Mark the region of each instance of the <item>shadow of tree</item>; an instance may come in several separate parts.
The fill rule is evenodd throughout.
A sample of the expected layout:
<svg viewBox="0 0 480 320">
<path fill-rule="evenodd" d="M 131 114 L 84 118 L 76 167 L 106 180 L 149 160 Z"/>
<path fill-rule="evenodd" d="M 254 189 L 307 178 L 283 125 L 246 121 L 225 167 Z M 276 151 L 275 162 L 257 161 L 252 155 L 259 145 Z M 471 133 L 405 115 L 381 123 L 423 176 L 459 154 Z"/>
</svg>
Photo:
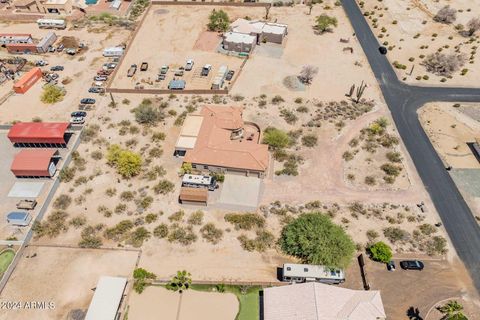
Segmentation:
<svg viewBox="0 0 480 320">
<path fill-rule="evenodd" d="M 410 320 L 423 320 L 423 319 L 420 315 L 420 311 L 419 309 L 412 306 L 407 310 L 407 313 L 406 313 Z"/>
</svg>

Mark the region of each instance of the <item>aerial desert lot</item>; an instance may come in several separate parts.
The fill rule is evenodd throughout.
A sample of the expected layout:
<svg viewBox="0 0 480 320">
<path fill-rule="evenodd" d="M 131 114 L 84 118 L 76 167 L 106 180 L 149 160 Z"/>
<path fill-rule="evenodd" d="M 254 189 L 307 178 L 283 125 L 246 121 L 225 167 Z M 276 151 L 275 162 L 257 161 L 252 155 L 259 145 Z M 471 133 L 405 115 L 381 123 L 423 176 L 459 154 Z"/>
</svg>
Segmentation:
<svg viewBox="0 0 480 320">
<path fill-rule="evenodd" d="M 8 196 L 9 187 L 0 188 L 2 228 L 0 243 L 0 302 L 25 301 L 50 301 L 54 307 L 37 310 L 18 308 L 0 313 L 0 319 L 84 319 L 88 311 L 96 308 L 100 276 L 123 277 L 127 284 L 109 291 L 109 299 L 100 299 L 112 313 L 111 319 L 193 319 L 284 320 L 272 314 L 268 290 L 285 285 L 292 292 L 288 302 L 294 310 L 309 310 L 316 305 L 310 292 L 300 297 L 298 291 L 310 284 L 291 284 L 284 273 L 298 265 L 298 282 L 313 280 L 326 290 L 343 290 L 354 297 L 375 297 L 375 310 L 379 312 L 373 319 L 442 319 L 448 313 L 477 320 L 480 304 L 475 264 L 480 210 L 480 141 L 480 93 L 478 87 L 477 35 L 465 36 L 459 26 L 480 15 L 479 7 L 467 1 L 393 0 L 373 1 L 335 0 L 289 4 L 180 2 L 169 4 L 133 0 L 128 10 L 102 9 L 109 4 L 90 5 L 87 16 L 76 9 L 65 30 L 55 30 L 61 43 L 79 48 L 73 56 L 60 49 L 45 54 L 13 54 L 0 48 L 0 63 L 8 64 L 15 55 L 28 61 L 18 77 L 39 64 L 44 74 L 25 94 L 13 93 L 11 79 L 0 84 L 0 121 L 2 132 L 1 152 L 6 154 L 0 174 L 7 182 L 49 182 L 32 213 L 33 221 L 23 224 L 6 219 L 8 212 L 18 211 L 19 199 Z M 16 154 L 25 149 L 61 148 L 60 159 L 47 159 L 47 171 L 56 166 L 51 176 L 18 173 L 9 166 Z M 20 121 L 32 129 L 53 122 L 71 122 L 65 133 L 80 137 L 66 146 L 44 143 L 52 133 L 44 130 L 43 135 L 25 129 L 26 142 L 14 143 L 7 134 Z M 449 74 L 434 75 L 421 62 L 433 53 L 467 53 L 464 63 Z M 36 40 L 47 33 L 32 22 L 1 22 L 2 33 L 32 33 Z M 456 22 L 440 23 L 434 15 L 447 4 L 455 9 Z M 107 57 L 102 50 L 117 45 L 125 49 L 119 57 Z M 227 48 L 225 33 L 232 32 L 243 42 Z M 185 80 L 185 87 L 175 91 L 168 88 L 172 80 Z M 51 82 L 51 66 L 65 66 Z M 389 51 L 383 55 L 375 39 Z M 194 60 L 192 70 L 188 70 L 186 60 Z M 340 298 L 331 303 L 342 310 Z M 428 184 L 436 176 L 440 186 Z M 304 274 L 324 269 L 314 277 Z M 317 318 L 327 316 L 317 309 Z"/>
</svg>

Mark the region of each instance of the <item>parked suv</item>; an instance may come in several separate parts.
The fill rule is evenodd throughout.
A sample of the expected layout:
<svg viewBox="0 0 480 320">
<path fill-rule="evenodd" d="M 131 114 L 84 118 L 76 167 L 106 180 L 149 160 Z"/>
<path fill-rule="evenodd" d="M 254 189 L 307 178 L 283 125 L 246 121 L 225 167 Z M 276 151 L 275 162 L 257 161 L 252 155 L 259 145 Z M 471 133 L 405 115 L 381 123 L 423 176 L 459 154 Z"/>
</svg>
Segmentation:
<svg viewBox="0 0 480 320">
<path fill-rule="evenodd" d="M 212 67 L 212 66 L 208 64 L 206 65 L 202 68 L 201 75 L 202 76 L 208 76 L 209 73 Z"/>
<path fill-rule="evenodd" d="M 64 67 L 62 66 L 56 65 L 58 66 L 52 66 L 50 69 L 50 71 L 63 71 L 64 69 Z"/>
<path fill-rule="evenodd" d="M 405 270 L 419 270 L 419 271 L 423 270 L 424 266 L 423 262 L 422 262 L 418 260 L 404 260 L 406 261 L 401 261 L 400 264 L 401 268 Z"/>
<path fill-rule="evenodd" d="M 95 104 L 96 100 L 92 98 L 84 98 L 80 100 L 80 103 L 83 104 Z"/>
</svg>

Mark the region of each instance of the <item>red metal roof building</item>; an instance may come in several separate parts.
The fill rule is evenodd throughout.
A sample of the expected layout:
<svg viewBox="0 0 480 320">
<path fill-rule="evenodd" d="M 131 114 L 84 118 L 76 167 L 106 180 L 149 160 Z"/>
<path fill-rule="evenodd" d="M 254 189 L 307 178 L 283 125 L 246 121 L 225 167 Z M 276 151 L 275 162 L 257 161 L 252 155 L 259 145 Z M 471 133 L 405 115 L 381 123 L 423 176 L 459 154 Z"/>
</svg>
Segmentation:
<svg viewBox="0 0 480 320">
<path fill-rule="evenodd" d="M 21 122 L 13 125 L 9 131 L 8 136 L 11 142 L 17 146 L 28 147 L 47 147 L 51 146 L 60 147 L 66 147 L 68 140 L 68 136 L 66 132 L 70 124 L 65 122 L 60 123 L 28 122 Z"/>
<path fill-rule="evenodd" d="M 55 149 L 24 149 L 19 152 L 15 157 L 12 163 L 11 168 L 12 173 L 17 177 L 51 177 L 55 174 L 56 166 L 53 158 L 58 155 L 58 151 Z"/>
</svg>

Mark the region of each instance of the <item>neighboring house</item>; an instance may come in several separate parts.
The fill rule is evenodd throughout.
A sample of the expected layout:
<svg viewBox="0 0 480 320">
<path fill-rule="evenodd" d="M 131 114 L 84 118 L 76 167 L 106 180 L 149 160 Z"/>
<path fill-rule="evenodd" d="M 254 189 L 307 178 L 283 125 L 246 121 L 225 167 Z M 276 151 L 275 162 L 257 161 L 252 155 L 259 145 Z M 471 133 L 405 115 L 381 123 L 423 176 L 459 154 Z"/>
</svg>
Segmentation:
<svg viewBox="0 0 480 320">
<path fill-rule="evenodd" d="M 234 21 L 230 26 L 231 31 L 237 33 L 248 34 L 257 37 L 257 43 L 266 42 L 281 44 L 283 43 L 284 39 L 288 33 L 288 26 L 284 24 L 265 22 L 257 20 L 248 20 L 240 18 Z"/>
<path fill-rule="evenodd" d="M 257 39 L 256 37 L 251 35 L 233 32 L 229 32 L 224 34 L 223 43 L 223 47 L 225 50 L 237 52 L 242 53 L 250 53 L 256 45 Z"/>
<path fill-rule="evenodd" d="M 379 291 L 364 291 L 354 290 L 313 282 L 297 284 L 285 286 L 268 288 L 264 289 L 264 297 L 263 310 L 264 320 L 372 320 L 385 320 L 386 316 Z"/>
<path fill-rule="evenodd" d="M 204 106 L 199 115 L 189 115 L 185 120 L 175 148 L 175 156 L 184 156 L 184 161 L 192 164 L 194 169 L 217 172 L 233 172 L 248 175 L 253 174 L 263 178 L 269 164 L 269 157 L 268 146 L 260 143 L 260 130 L 258 126 L 252 123 L 244 122 L 242 118 L 243 107 L 208 106 Z"/>
<path fill-rule="evenodd" d="M 70 15 L 73 10 L 73 0 L 18 0 L 13 3 L 15 8 L 16 9 L 21 12 L 31 12 L 49 14 Z"/>
</svg>

